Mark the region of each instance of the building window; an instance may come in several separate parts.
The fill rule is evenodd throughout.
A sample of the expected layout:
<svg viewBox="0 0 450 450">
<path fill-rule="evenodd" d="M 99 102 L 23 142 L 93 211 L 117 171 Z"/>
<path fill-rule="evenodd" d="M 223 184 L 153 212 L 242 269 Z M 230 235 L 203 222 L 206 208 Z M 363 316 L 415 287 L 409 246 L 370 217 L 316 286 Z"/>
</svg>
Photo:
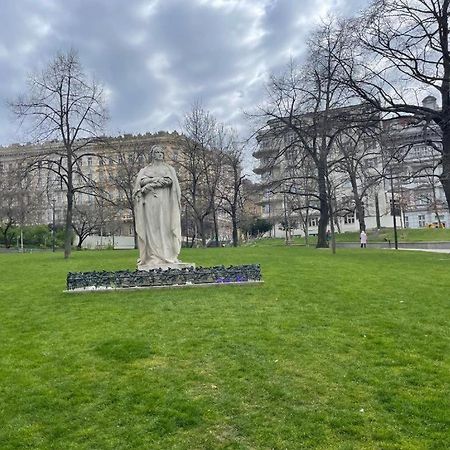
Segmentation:
<svg viewBox="0 0 450 450">
<path fill-rule="evenodd" d="M 344 216 L 344 223 L 347 224 L 354 224 L 355 222 L 355 217 L 352 213 L 352 215 L 348 215 Z"/>
<path fill-rule="evenodd" d="M 408 216 L 404 216 L 404 224 L 405 228 L 409 228 L 409 218 Z"/>
<path fill-rule="evenodd" d="M 319 220 L 318 217 L 313 217 L 309 218 L 309 226 L 312 227 L 317 227 L 318 225 Z"/>
<path fill-rule="evenodd" d="M 87 164 L 88 162 L 88 167 L 91 167 L 92 165 L 92 157 L 88 157 Z"/>
<path fill-rule="evenodd" d="M 420 227 L 425 227 L 425 215 L 418 215 L 419 228 Z"/>
</svg>

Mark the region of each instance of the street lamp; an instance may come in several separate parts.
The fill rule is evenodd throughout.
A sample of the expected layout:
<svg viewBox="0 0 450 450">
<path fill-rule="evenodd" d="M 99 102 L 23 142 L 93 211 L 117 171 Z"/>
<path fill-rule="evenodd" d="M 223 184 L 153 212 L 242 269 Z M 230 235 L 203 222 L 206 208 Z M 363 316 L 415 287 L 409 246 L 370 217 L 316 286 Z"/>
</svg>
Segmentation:
<svg viewBox="0 0 450 450">
<path fill-rule="evenodd" d="M 55 206 L 56 200 L 54 199 L 51 200 L 52 206 L 52 252 L 55 252 Z"/>
</svg>

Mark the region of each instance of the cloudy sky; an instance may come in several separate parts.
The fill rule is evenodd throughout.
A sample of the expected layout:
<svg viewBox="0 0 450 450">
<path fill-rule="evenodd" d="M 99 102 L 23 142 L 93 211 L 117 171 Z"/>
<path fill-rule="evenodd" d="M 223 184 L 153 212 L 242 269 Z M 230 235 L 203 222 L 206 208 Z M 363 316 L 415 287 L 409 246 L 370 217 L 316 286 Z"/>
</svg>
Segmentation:
<svg viewBox="0 0 450 450">
<path fill-rule="evenodd" d="M 179 130 L 184 115 L 195 101 L 200 101 L 218 120 L 243 132 L 247 129 L 243 113 L 258 104 L 264 94 L 264 85 L 270 73 L 278 71 L 287 64 L 290 57 L 301 59 L 306 35 L 311 27 L 330 12 L 348 14 L 355 12 L 367 4 L 367 0 L 69 0 L 0 0 L 0 146 L 28 140 L 12 117 L 5 103 L 26 90 L 26 75 L 44 67 L 58 50 L 76 49 L 86 70 L 103 83 L 108 94 L 108 107 L 111 118 L 106 131 L 109 135 L 164 130 Z"/>
</svg>

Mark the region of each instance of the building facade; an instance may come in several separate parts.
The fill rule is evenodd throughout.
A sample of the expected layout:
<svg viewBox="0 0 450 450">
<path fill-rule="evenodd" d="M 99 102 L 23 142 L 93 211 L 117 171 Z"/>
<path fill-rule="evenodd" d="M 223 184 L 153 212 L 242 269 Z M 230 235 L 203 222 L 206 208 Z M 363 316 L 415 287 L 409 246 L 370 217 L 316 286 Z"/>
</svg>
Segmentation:
<svg viewBox="0 0 450 450">
<path fill-rule="evenodd" d="M 132 189 L 137 172 L 149 162 L 151 148 L 155 145 L 162 146 L 166 161 L 175 166 L 182 188 L 188 183 L 186 171 L 186 137 L 177 133 L 158 132 L 134 135 L 128 134 L 115 137 L 101 137 L 85 145 L 79 143 L 76 155 L 77 161 L 74 167 L 73 182 L 75 190 L 74 199 L 74 228 L 84 226 L 81 220 L 90 221 L 96 228 L 96 232 L 87 237 L 85 245 L 91 247 L 102 247 L 110 245 L 117 247 L 129 247 L 134 245 L 134 230 Z M 27 174 L 19 189 L 35 193 L 33 201 L 29 200 L 22 208 L 24 212 L 23 217 L 14 224 L 23 226 L 42 224 L 51 224 L 62 225 L 65 221 L 67 206 L 67 187 L 58 171 L 63 170 L 65 162 L 58 166 L 58 158 L 64 158 L 65 150 L 59 141 L 36 145 L 30 144 L 22 145 L 16 144 L 0 148 L 0 180 L 3 185 L 9 185 L 13 193 L 19 188 L 12 183 Z M 218 208 L 216 214 L 220 240 L 230 239 L 231 233 L 230 217 Z M 188 204 L 183 204 L 182 209 L 182 228 L 186 238 L 197 233 L 193 215 L 189 213 Z M 225 166 L 220 181 L 226 185 L 227 171 Z"/>
<path fill-rule="evenodd" d="M 176 132 L 170 133 L 160 132 L 155 134 L 150 133 L 135 135 L 127 134 L 115 137 L 101 137 L 90 143 L 76 154 L 78 159 L 73 176 L 73 181 L 76 192 L 74 196 L 74 207 L 86 211 L 91 207 L 95 215 L 101 213 L 102 205 L 107 206 L 107 200 L 113 200 L 116 205 L 114 219 L 99 233 L 133 236 L 134 232 L 131 214 L 124 201 L 124 207 L 120 209 L 120 201 L 124 195 L 125 185 L 121 185 L 117 178 L 127 167 L 133 172 L 144 166 L 149 155 L 152 146 L 159 145 L 163 148 L 168 159 L 176 159 L 181 145 L 181 136 Z M 22 226 L 41 224 L 64 224 L 67 201 L 67 188 L 58 172 L 64 164 L 58 167 L 58 157 L 64 155 L 64 149 L 59 141 L 52 141 L 38 145 L 28 144 L 23 145 L 15 144 L 5 147 L 0 147 L 0 176 L 3 184 L 10 183 L 28 173 L 25 178 L 26 190 L 37 194 L 35 201 L 27 205 L 28 213 L 24 214 Z M 106 202 L 98 202 L 99 198 L 104 198 Z"/>
<path fill-rule="evenodd" d="M 339 232 L 356 231 L 360 229 L 358 210 L 355 206 L 355 190 L 359 192 L 366 229 L 393 227 L 395 213 L 397 226 L 411 228 L 449 226 L 449 213 L 442 187 L 439 181 L 439 152 L 436 147 L 439 143 L 439 135 L 435 128 L 429 126 L 425 131 L 424 125 L 414 122 L 413 118 L 381 120 L 377 125 L 379 133 L 369 133 L 359 140 L 347 133 L 347 142 L 351 141 L 355 146 L 351 155 L 356 180 L 353 184 L 348 170 L 339 170 L 346 164 L 346 141 L 337 139 L 330 156 L 329 175 L 329 193 L 334 211 L 335 228 Z M 263 216 L 273 223 L 272 236 L 285 237 L 288 229 L 292 235 L 317 235 L 319 217 L 317 197 L 317 186 L 314 179 L 314 165 L 296 141 L 295 135 L 288 128 L 280 134 L 277 122 L 269 121 L 266 129 L 257 136 L 258 149 L 253 153 L 257 166 L 252 170 L 259 176 L 262 190 L 261 204 Z M 423 100 L 428 106 L 435 101 L 432 96 Z"/>
</svg>

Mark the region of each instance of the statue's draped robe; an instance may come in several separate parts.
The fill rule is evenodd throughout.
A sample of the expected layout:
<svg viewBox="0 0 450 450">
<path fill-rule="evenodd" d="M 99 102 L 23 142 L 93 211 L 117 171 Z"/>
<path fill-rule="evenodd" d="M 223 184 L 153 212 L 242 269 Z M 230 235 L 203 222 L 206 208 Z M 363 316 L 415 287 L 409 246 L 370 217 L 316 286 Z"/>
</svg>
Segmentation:
<svg viewBox="0 0 450 450">
<path fill-rule="evenodd" d="M 136 228 L 140 257 L 138 261 L 138 269 L 142 270 L 160 267 L 165 267 L 179 263 L 178 256 L 181 248 L 180 189 L 175 171 L 171 166 L 163 163 L 154 163 L 140 170 L 136 179 L 133 193 L 134 197 Z M 146 194 L 142 190 L 147 183 L 152 187 Z"/>
</svg>

